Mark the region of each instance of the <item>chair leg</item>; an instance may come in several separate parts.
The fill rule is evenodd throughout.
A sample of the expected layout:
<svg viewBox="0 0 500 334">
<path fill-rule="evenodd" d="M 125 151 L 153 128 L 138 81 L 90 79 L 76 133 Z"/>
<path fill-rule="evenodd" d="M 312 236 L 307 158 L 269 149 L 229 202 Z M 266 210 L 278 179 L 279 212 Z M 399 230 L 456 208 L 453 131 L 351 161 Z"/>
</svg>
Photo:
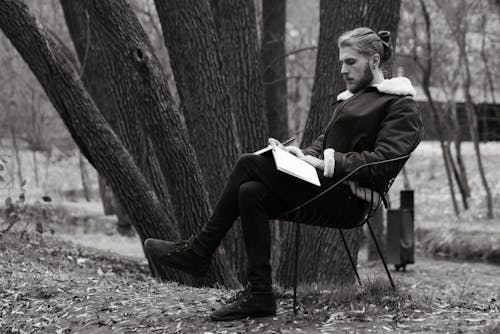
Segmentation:
<svg viewBox="0 0 500 334">
<path fill-rule="evenodd" d="M 388 268 L 384 257 L 378 243 L 376 238 L 374 234 L 370 224 L 368 220 L 366 222 L 371 235 L 373 240 L 375 244 L 380 258 L 383 264 L 387 275 L 390 281 L 392 288 L 395 289 L 395 285 L 393 281 L 392 277 Z"/>
<path fill-rule="evenodd" d="M 344 235 L 342 229 L 338 229 L 340 233 L 344 246 L 346 250 L 352 267 L 358 281 L 359 285 L 362 285 L 358 272 L 356 266 L 354 262 L 348 246 Z"/>
<path fill-rule="evenodd" d="M 295 253 L 294 274 L 294 281 L 293 302 L 293 309 L 295 316 L 297 313 L 297 283 L 298 268 L 299 252 L 299 243 L 300 227 L 300 223 L 296 223 L 295 244 Z"/>
</svg>

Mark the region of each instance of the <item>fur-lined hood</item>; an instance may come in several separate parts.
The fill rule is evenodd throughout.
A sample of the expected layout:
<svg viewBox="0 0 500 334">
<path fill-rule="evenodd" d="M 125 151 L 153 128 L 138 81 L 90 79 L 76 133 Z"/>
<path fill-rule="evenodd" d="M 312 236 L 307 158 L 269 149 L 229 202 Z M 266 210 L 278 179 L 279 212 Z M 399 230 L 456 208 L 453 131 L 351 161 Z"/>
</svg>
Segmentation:
<svg viewBox="0 0 500 334">
<path fill-rule="evenodd" d="M 391 79 L 387 79 L 378 84 L 374 85 L 379 92 L 387 94 L 398 95 L 404 96 L 409 95 L 415 98 L 416 92 L 409 79 L 405 77 L 396 77 Z M 347 90 L 337 95 L 337 100 L 346 100 L 355 94 Z"/>
</svg>

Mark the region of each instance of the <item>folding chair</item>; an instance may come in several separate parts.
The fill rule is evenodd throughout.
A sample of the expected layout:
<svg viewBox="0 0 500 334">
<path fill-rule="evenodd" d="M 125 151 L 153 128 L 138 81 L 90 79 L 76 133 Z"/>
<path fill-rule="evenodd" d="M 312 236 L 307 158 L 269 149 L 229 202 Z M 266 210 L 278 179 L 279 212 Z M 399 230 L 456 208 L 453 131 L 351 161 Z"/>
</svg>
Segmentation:
<svg viewBox="0 0 500 334">
<path fill-rule="evenodd" d="M 280 215 L 285 220 L 296 222 L 295 241 L 294 284 L 293 301 L 294 314 L 297 314 L 297 277 L 299 252 L 300 224 L 309 221 L 306 217 L 307 208 L 312 205 L 340 185 L 352 180 L 354 176 L 362 177 L 369 181 L 369 192 L 370 198 L 362 219 L 356 225 L 349 228 L 359 227 L 366 223 L 392 287 L 395 289 L 394 283 L 376 238 L 370 225 L 369 220 L 375 213 L 382 203 L 387 209 L 389 206 L 386 196 L 395 179 L 411 155 L 406 155 L 381 161 L 369 163 L 360 166 L 319 194 L 296 207 Z M 353 258 L 346 241 L 342 228 L 339 228 L 340 235 L 356 277 L 357 281 L 361 286 L 361 281 Z M 383 170 L 384 179 L 381 180 L 373 170 L 378 168 Z"/>
</svg>

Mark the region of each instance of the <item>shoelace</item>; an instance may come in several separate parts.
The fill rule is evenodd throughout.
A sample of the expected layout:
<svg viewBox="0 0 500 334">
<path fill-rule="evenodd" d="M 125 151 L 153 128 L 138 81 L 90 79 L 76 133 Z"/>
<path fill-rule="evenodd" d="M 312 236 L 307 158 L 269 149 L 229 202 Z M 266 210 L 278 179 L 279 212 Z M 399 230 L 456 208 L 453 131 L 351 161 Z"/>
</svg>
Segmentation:
<svg viewBox="0 0 500 334">
<path fill-rule="evenodd" d="M 186 249 L 191 247 L 192 244 L 194 239 L 194 235 L 192 235 L 189 239 L 176 241 L 174 243 L 176 247 L 172 252 L 177 252 L 177 251 Z"/>
<path fill-rule="evenodd" d="M 244 289 L 239 291 L 232 297 L 227 298 L 226 301 L 227 304 L 232 303 L 237 301 L 242 300 L 250 295 L 251 291 L 251 285 L 247 284 L 247 285 Z"/>
</svg>

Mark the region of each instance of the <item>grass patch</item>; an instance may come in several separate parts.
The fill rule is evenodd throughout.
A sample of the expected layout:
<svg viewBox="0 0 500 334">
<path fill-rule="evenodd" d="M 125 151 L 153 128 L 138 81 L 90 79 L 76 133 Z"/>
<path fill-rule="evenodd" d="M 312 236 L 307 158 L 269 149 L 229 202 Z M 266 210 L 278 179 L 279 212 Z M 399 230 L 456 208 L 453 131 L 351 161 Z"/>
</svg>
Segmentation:
<svg viewBox="0 0 500 334">
<path fill-rule="evenodd" d="M 60 241 L 54 236 L 29 232 L 20 241 L 20 232 L 7 234 L 0 244 L 0 269 L 3 274 L 0 278 L 0 333 L 66 333 L 70 332 L 93 333 L 195 333 L 205 332 L 220 333 L 246 332 L 267 333 L 370 332 L 376 333 L 395 332 L 448 332 L 452 333 L 479 332 L 494 333 L 498 328 L 497 278 L 500 274 L 500 268 L 483 264 L 461 264 L 443 261 L 420 261 L 414 265 L 414 269 L 397 277 L 398 290 L 392 290 L 383 276 L 371 279 L 367 268 L 360 268 L 364 286 L 352 285 L 337 286 L 333 284 L 300 286 L 298 297 L 303 309 L 296 317 L 292 311 L 292 294 L 290 290 L 277 289 L 279 294 L 278 314 L 274 317 L 221 323 L 211 322 L 208 318 L 209 313 L 220 307 L 227 295 L 234 295 L 236 291 L 221 289 L 195 288 L 167 282 L 160 283 L 151 278 L 146 267 L 132 259 Z"/>
<path fill-rule="evenodd" d="M 441 229 L 425 230 L 418 232 L 421 236 L 420 243 L 424 252 L 437 256 L 461 260 L 466 260 L 481 261 L 500 264 L 500 245 L 497 240 L 500 240 L 500 232 L 479 230 L 470 230 L 466 231 L 459 228 Z"/>
<path fill-rule="evenodd" d="M 345 320 L 370 321 L 374 317 L 386 314 L 394 314 L 405 310 L 422 309 L 426 303 L 417 301 L 412 296 L 398 288 L 393 289 L 384 277 L 371 278 L 364 279 L 363 285 L 353 284 L 338 285 L 334 284 L 309 284 L 300 286 L 298 290 L 298 298 L 303 312 L 321 321 L 327 321 L 333 317 L 337 320 Z"/>
</svg>

